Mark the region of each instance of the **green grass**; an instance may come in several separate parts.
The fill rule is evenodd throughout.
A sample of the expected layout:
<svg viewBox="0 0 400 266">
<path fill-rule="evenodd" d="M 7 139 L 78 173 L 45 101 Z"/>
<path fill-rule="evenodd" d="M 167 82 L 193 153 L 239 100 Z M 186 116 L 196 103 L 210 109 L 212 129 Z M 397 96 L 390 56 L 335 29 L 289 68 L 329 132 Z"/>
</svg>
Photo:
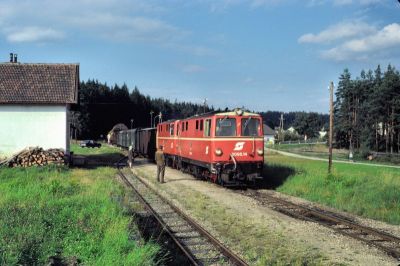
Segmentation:
<svg viewBox="0 0 400 266">
<path fill-rule="evenodd" d="M 115 169 L 102 167 L 92 170 L 48 167 L 40 168 L 31 168 L 1 168 L 0 176 L 0 265 L 44 265 L 48 263 L 51 256 L 56 256 L 62 259 L 64 263 L 79 261 L 85 265 L 153 265 L 159 247 L 153 244 L 141 244 L 129 239 L 130 234 L 135 234 L 131 216 L 127 214 L 121 204 L 121 200 L 117 200 L 125 197 L 125 189 L 114 179 Z"/>
<path fill-rule="evenodd" d="M 266 180 L 271 179 L 278 191 L 303 198 L 362 216 L 387 222 L 393 224 L 400 224 L 400 170 L 390 168 L 348 164 L 334 163 L 333 171 L 331 175 L 327 175 L 327 163 L 325 162 L 294 158 L 285 156 L 272 152 L 267 152 L 266 157 L 265 176 Z M 287 174 L 282 174 L 282 169 L 285 169 Z"/>
<path fill-rule="evenodd" d="M 102 143 L 102 147 L 100 148 L 83 148 L 81 147 L 77 144 L 71 144 L 71 151 L 74 155 L 78 155 L 86 157 L 89 161 L 95 161 L 99 163 L 106 163 L 104 164 L 115 163 L 121 159 L 125 156 L 126 151 L 120 148 L 112 146 L 107 145 L 109 144 Z"/>
<path fill-rule="evenodd" d="M 328 150 L 328 146 L 324 144 L 277 144 L 273 145 L 269 145 L 266 147 L 270 147 L 270 148 L 279 150 L 289 152 L 306 156 L 324 158 L 328 158 L 329 155 Z M 340 160 L 348 160 L 348 150 L 342 149 L 333 149 L 333 159 Z"/>
<path fill-rule="evenodd" d="M 70 149 L 74 154 L 83 155 L 95 155 L 106 154 L 121 153 L 121 149 L 117 147 L 111 146 L 107 145 L 109 144 L 101 143 L 102 144 L 101 148 L 83 148 L 78 145 L 80 144 L 71 143 Z"/>
<path fill-rule="evenodd" d="M 323 158 L 328 159 L 329 153 L 328 146 L 324 144 L 306 144 L 284 144 L 266 145 L 267 148 L 269 148 L 292 153 L 312 157 Z M 396 165 L 400 165 L 400 158 L 397 154 L 378 157 L 371 161 L 366 158 L 366 155 L 362 155 L 361 153 L 356 151 L 353 156 L 353 161 L 373 164 Z M 349 161 L 349 150 L 345 149 L 333 149 L 333 159 L 336 160 Z"/>
</svg>

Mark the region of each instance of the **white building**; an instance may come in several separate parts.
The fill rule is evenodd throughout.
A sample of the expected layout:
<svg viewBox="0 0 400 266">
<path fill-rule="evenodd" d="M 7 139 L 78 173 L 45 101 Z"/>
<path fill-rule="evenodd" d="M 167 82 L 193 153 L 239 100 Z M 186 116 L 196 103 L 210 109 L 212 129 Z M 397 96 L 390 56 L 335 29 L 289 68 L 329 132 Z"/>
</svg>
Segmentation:
<svg viewBox="0 0 400 266">
<path fill-rule="evenodd" d="M 6 157 L 27 147 L 33 147 L 38 146 L 45 149 L 54 148 L 62 148 L 69 154 L 69 132 L 70 128 L 69 119 L 70 104 L 77 104 L 79 81 L 79 64 L 23 64 L 14 62 L 6 63 L 0 64 L 0 157 Z"/>
<path fill-rule="evenodd" d="M 270 144 L 274 144 L 275 142 L 275 131 L 268 126 L 269 125 L 263 124 L 263 128 L 264 138 L 265 143 Z"/>
</svg>

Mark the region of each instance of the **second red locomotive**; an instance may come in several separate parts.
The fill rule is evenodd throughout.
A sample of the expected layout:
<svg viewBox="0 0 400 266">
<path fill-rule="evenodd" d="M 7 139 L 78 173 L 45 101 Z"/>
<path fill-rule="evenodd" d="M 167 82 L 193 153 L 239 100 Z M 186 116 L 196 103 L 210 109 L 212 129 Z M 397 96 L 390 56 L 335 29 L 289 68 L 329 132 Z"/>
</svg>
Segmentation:
<svg viewBox="0 0 400 266">
<path fill-rule="evenodd" d="M 198 177 L 202 177 L 223 185 L 237 185 L 252 182 L 261 177 L 261 174 L 264 162 L 264 142 L 262 128 L 262 119 L 260 115 L 244 111 L 240 108 L 230 112 L 210 113 L 191 117 L 186 119 L 167 121 L 157 125 L 157 147 L 162 145 L 168 165 L 189 172 Z"/>
</svg>

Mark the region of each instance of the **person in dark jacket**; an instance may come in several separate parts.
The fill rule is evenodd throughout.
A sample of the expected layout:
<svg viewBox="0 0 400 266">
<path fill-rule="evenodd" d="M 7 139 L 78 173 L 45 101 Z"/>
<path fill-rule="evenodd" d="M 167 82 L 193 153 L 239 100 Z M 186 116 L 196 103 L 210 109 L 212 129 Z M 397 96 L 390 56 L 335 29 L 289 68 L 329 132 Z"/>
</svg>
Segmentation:
<svg viewBox="0 0 400 266">
<path fill-rule="evenodd" d="M 128 155 L 128 163 L 130 168 L 132 168 L 133 160 L 134 159 L 133 152 L 133 147 L 131 146 L 129 146 Z"/>
<path fill-rule="evenodd" d="M 157 165 L 157 178 L 158 182 L 162 183 L 166 183 L 164 182 L 165 164 L 165 159 L 163 151 L 163 146 L 159 146 L 159 147 L 155 154 L 155 157 Z"/>
</svg>

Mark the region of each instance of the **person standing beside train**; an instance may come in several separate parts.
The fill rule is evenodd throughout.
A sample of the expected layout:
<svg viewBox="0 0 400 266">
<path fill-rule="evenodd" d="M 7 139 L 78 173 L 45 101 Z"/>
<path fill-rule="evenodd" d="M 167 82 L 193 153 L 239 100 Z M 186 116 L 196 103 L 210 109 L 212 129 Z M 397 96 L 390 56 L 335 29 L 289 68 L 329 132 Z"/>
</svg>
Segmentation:
<svg viewBox="0 0 400 266">
<path fill-rule="evenodd" d="M 159 146 L 155 154 L 155 157 L 157 165 L 157 181 L 161 183 L 166 183 L 164 182 L 165 164 L 165 159 L 163 151 L 163 146 Z"/>
<path fill-rule="evenodd" d="M 130 168 L 132 168 L 133 160 L 134 159 L 133 156 L 133 149 L 132 144 L 130 147 L 129 145 L 128 154 L 128 163 Z"/>
</svg>

